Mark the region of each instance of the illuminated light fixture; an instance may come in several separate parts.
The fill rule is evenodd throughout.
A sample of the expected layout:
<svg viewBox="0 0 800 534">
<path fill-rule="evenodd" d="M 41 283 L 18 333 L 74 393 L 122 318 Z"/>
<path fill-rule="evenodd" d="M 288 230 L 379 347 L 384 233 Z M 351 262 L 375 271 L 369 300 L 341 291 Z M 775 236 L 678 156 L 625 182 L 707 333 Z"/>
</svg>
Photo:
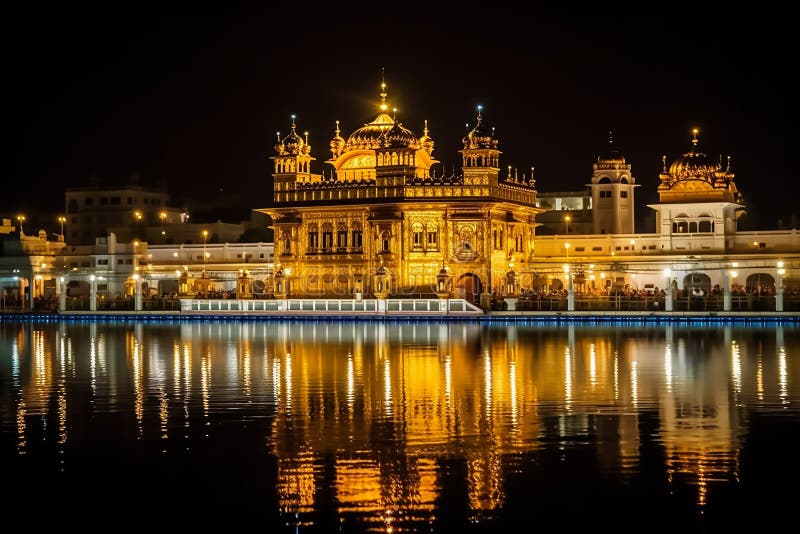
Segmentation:
<svg viewBox="0 0 800 534">
<path fill-rule="evenodd" d="M 135 274 L 132 276 L 134 280 L 138 281 L 140 277 L 139 276 L 138 274 Z"/>
<path fill-rule="evenodd" d="M 784 267 L 784 262 L 780 260 L 777 263 L 777 267 L 780 268 Z"/>
<path fill-rule="evenodd" d="M 778 271 L 777 271 L 779 275 L 784 275 L 785 273 L 785 269 L 781 268 L 782 269 L 778 269 Z"/>
<path fill-rule="evenodd" d="M 666 277 L 670 277 L 671 275 L 671 271 L 669 268 L 665 268 L 663 271 L 664 276 Z"/>
</svg>

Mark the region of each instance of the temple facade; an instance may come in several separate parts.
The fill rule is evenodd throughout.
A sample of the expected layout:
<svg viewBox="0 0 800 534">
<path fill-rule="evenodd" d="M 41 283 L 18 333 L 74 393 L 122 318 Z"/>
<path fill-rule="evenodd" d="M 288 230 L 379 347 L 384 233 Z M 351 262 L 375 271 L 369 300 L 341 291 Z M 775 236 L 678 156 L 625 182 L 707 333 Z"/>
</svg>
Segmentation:
<svg viewBox="0 0 800 534">
<path fill-rule="evenodd" d="M 338 123 L 330 145 L 331 157 L 325 162 L 330 173 L 311 173 L 312 156 L 307 134 L 301 138 L 293 118 L 290 134 L 277 140 L 274 157 L 274 207 L 256 210 L 268 214 L 274 222 L 276 275 L 286 280 L 278 292 L 293 296 L 339 297 L 374 294 L 374 274 L 380 271 L 387 278 L 389 295 L 429 295 L 443 291 L 436 278 L 446 272 L 451 296 L 477 300 L 480 294 L 514 284 L 514 269 L 523 269 L 533 258 L 536 215 L 544 210 L 536 207 L 536 186 L 532 176 L 500 176 L 500 143 L 479 107 L 475 124 L 462 140 L 462 174 L 439 176 L 432 172 L 434 145 L 426 120 L 421 137 L 416 135 L 388 111 L 386 85 L 382 83 L 379 110 L 374 120 L 343 138 Z"/>
</svg>

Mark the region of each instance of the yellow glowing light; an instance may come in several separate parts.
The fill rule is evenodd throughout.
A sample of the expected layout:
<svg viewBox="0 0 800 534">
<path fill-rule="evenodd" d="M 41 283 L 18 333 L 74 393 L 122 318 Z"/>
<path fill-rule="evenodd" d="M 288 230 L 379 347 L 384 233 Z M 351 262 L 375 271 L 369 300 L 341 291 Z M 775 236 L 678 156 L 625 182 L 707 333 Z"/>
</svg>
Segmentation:
<svg viewBox="0 0 800 534">
<path fill-rule="evenodd" d="M 738 272 L 736 271 L 730 271 L 730 274 L 732 278 L 736 278 L 738 276 Z"/>
<path fill-rule="evenodd" d="M 782 268 L 777 271 L 779 275 L 784 275 L 785 273 L 785 269 Z"/>
<path fill-rule="evenodd" d="M 565 243 L 564 246 L 567 250 L 568 249 L 571 247 L 571 244 L 569 243 Z"/>
<path fill-rule="evenodd" d="M 600 276 L 601 279 L 605 279 L 606 278 L 606 274 L 605 273 L 601 273 Z"/>
<path fill-rule="evenodd" d="M 664 276 L 666 277 L 670 277 L 671 275 L 671 271 L 669 268 L 665 268 L 663 271 Z"/>
<path fill-rule="evenodd" d="M 784 262 L 782 261 L 778 261 L 777 263 L 777 267 L 781 268 L 784 267 Z"/>
</svg>

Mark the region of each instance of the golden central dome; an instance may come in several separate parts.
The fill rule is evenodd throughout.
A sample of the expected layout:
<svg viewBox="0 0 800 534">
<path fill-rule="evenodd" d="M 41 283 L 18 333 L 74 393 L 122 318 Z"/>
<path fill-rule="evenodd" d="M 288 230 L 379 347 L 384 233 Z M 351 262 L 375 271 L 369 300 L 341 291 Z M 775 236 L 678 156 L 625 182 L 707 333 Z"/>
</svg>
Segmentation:
<svg viewBox="0 0 800 534">
<path fill-rule="evenodd" d="M 713 181 L 717 174 L 721 169 L 721 164 L 716 162 L 708 155 L 698 150 L 697 130 L 693 130 L 692 148 L 674 161 L 669 168 L 669 175 L 674 179 L 698 178 Z"/>
<path fill-rule="evenodd" d="M 395 122 L 389 114 L 385 113 L 380 113 L 376 119 L 351 133 L 347 140 L 345 146 L 347 150 L 359 148 L 370 149 L 376 149 L 383 146 L 383 135 L 392 128 Z"/>
</svg>

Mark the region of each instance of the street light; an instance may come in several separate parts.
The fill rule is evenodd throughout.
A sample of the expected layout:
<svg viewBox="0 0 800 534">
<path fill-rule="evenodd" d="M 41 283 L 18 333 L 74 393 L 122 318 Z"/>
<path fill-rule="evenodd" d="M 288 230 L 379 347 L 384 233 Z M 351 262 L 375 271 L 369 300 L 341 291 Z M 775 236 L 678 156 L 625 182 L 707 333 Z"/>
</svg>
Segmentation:
<svg viewBox="0 0 800 534">
<path fill-rule="evenodd" d="M 161 231 L 161 235 L 166 239 L 165 225 L 165 221 L 167 217 L 167 213 L 165 211 L 161 211 L 159 214 L 159 218 L 161 221 L 161 227 L 162 227 Z"/>
<path fill-rule="evenodd" d="M 60 233 L 61 239 L 61 241 L 64 241 L 64 225 L 66 221 L 66 217 L 64 216 L 59 216 L 57 219 L 60 224 L 61 229 Z"/>
<path fill-rule="evenodd" d="M 569 233 L 569 224 L 571 220 L 571 216 L 570 215 L 566 215 L 564 218 L 566 231 L 565 233 L 568 235 Z"/>
<path fill-rule="evenodd" d="M 566 255 L 568 261 L 569 259 L 569 251 L 571 246 L 572 245 L 568 242 L 564 244 L 564 246 L 566 250 Z"/>
<path fill-rule="evenodd" d="M 202 230 L 203 240 L 203 273 L 207 272 L 206 271 L 206 260 L 207 258 L 206 247 L 208 232 L 206 229 Z"/>
<path fill-rule="evenodd" d="M 23 229 L 23 223 L 26 219 L 25 215 L 19 214 L 16 218 L 19 223 L 20 236 L 24 234 Z"/>
</svg>

